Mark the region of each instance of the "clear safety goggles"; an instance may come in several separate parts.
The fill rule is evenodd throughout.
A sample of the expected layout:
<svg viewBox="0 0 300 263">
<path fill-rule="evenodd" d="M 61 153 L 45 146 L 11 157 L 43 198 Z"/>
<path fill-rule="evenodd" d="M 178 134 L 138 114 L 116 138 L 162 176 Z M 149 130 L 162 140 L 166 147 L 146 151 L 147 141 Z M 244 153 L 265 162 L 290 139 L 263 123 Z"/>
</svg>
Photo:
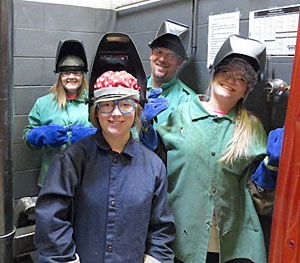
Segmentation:
<svg viewBox="0 0 300 263">
<path fill-rule="evenodd" d="M 100 102 L 97 104 L 97 108 L 101 113 L 108 114 L 113 112 L 115 108 L 115 106 L 118 106 L 119 111 L 124 114 L 128 114 L 132 112 L 136 107 L 136 103 L 134 100 L 130 99 L 122 99 L 120 100 L 112 101 Z"/>
<path fill-rule="evenodd" d="M 166 56 L 168 60 L 174 62 L 180 59 L 180 57 L 174 52 L 169 52 L 165 51 L 160 48 L 156 47 L 158 48 L 153 48 L 153 54 L 158 57 Z"/>
</svg>

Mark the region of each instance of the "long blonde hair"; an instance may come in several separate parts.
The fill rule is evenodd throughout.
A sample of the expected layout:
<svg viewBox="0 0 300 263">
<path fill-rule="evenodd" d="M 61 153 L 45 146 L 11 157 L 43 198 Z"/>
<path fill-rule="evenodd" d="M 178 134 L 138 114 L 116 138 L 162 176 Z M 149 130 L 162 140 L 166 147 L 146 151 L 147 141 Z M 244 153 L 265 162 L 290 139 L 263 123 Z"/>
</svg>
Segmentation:
<svg viewBox="0 0 300 263">
<path fill-rule="evenodd" d="M 243 102 L 243 99 L 242 99 L 236 103 L 236 124 L 234 129 L 233 136 L 227 143 L 222 156 L 219 160 L 219 162 L 223 162 L 228 165 L 233 165 L 234 161 L 243 158 L 247 159 L 248 157 L 250 144 L 252 140 L 256 139 L 257 131 L 259 127 L 260 123 L 259 119 L 256 116 L 246 109 Z M 212 80 L 206 93 L 210 97 L 212 90 Z"/>
<path fill-rule="evenodd" d="M 65 90 L 62 84 L 61 78 L 61 74 L 59 74 L 57 79 L 53 86 L 50 89 L 50 93 L 52 93 L 52 100 L 57 100 L 57 107 L 60 108 L 65 108 L 66 106 L 67 98 Z M 83 91 L 88 90 L 88 84 L 84 76 L 83 74 L 82 85 L 78 88 L 77 92 L 78 96 L 80 96 L 85 92 Z"/>
<path fill-rule="evenodd" d="M 219 160 L 220 162 L 224 162 L 227 164 L 233 165 L 234 161 L 241 158 L 248 158 L 248 154 L 249 148 L 251 142 L 256 136 L 260 121 L 259 119 L 246 109 L 241 99 L 236 106 L 237 115 L 236 116 L 236 125 L 234 131 L 233 136 L 226 145 L 223 155 Z"/>
</svg>

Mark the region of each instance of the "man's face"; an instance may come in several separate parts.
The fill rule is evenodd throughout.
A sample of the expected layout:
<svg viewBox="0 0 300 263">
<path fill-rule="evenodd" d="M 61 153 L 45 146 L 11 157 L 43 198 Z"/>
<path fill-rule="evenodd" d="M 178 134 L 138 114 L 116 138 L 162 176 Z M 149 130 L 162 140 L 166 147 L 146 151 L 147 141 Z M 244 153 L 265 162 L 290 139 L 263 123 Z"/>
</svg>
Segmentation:
<svg viewBox="0 0 300 263">
<path fill-rule="evenodd" d="M 164 83 L 168 81 L 173 78 L 176 74 L 177 71 L 180 67 L 183 61 L 176 53 L 169 49 L 160 47 L 156 47 L 152 49 L 151 50 L 150 62 L 151 68 L 151 72 L 152 78 L 154 78 L 156 82 Z"/>
</svg>

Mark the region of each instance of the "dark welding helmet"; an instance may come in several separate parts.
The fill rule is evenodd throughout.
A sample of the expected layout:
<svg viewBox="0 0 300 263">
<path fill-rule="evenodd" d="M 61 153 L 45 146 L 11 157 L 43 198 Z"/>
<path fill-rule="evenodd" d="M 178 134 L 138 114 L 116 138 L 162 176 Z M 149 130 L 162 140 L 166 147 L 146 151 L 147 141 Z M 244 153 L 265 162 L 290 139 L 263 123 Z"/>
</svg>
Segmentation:
<svg viewBox="0 0 300 263">
<path fill-rule="evenodd" d="M 120 71 L 125 70 L 136 78 L 138 82 L 138 86 L 140 87 L 140 103 L 142 107 L 146 101 L 146 86 L 147 84 L 146 75 L 141 61 L 139 55 L 133 42 L 127 34 L 121 33 L 108 33 L 103 36 L 100 42 L 96 53 L 93 60 L 91 70 L 89 82 L 89 108 L 93 105 L 95 100 L 94 91 L 94 85 L 98 77 L 103 73 L 109 71 Z"/>
<path fill-rule="evenodd" d="M 187 58 L 186 57 L 186 51 L 189 39 L 189 30 L 188 26 L 168 19 L 168 20 L 164 21 L 158 30 L 156 34 L 155 38 L 148 46 L 152 49 L 156 47 L 160 47 L 167 48 L 171 50 L 177 54 L 183 59 Z"/>
<path fill-rule="evenodd" d="M 212 66 L 212 70 L 215 71 L 219 68 L 226 59 L 230 57 L 239 57 L 245 60 L 252 66 L 254 70 L 258 75 L 258 81 L 261 81 L 264 77 L 265 72 L 266 56 L 266 49 L 265 45 L 260 42 L 260 41 L 233 34 L 226 39 L 221 47 L 218 52 L 215 58 Z"/>
<path fill-rule="evenodd" d="M 88 67 L 86 55 L 82 40 L 63 40 L 65 41 L 60 40 L 58 44 L 57 51 L 56 55 L 55 68 L 54 72 L 57 73 L 69 71 L 79 71 L 86 72 L 88 71 Z"/>
</svg>

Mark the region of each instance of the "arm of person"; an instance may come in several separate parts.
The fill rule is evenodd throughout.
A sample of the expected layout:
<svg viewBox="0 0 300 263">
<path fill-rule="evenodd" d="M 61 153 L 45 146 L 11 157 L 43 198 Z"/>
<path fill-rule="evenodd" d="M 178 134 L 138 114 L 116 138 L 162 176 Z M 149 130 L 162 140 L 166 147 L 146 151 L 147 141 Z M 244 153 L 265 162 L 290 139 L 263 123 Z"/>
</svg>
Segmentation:
<svg viewBox="0 0 300 263">
<path fill-rule="evenodd" d="M 28 116 L 28 120 L 29 124 L 27 125 L 23 131 L 23 139 L 26 145 L 31 148 L 35 148 L 34 146 L 27 141 L 27 137 L 30 131 L 34 128 L 39 127 L 41 126 L 40 119 L 39 101 L 37 100 L 31 110 Z"/>
<path fill-rule="evenodd" d="M 273 212 L 274 199 L 275 195 L 275 190 L 265 190 L 256 185 L 251 179 L 251 175 L 253 175 L 261 162 L 262 162 L 265 156 L 266 155 L 261 155 L 256 157 L 252 164 L 251 164 L 247 170 L 247 176 L 248 180 L 247 185 L 250 192 L 251 196 L 253 202 L 257 213 L 261 216 L 271 216 Z"/>
<path fill-rule="evenodd" d="M 55 263 L 57 262 L 76 263 L 80 262 L 78 255 L 76 255 L 76 245 L 73 239 L 73 216 L 75 207 L 75 190 L 78 186 L 77 173 L 72 161 L 62 154 L 58 154 L 52 162 L 46 176 L 44 186 L 42 187 L 38 197 L 35 210 L 36 216 L 35 245 L 40 254 L 39 257 L 39 263 Z"/>
<path fill-rule="evenodd" d="M 68 139 L 68 131 L 65 127 L 56 124 L 42 125 L 40 119 L 41 115 L 40 112 L 39 99 L 35 104 L 30 113 L 28 117 L 29 123 L 25 128 L 23 134 L 23 139 L 28 147 L 33 148 L 41 148 L 45 146 L 50 147 L 57 147 L 67 143 Z"/>
<path fill-rule="evenodd" d="M 150 220 L 148 232 L 147 236 L 145 256 L 145 263 L 151 262 L 155 263 L 158 262 L 169 263 L 174 262 L 174 257 L 172 249 L 170 247 L 170 243 L 174 240 L 175 234 L 175 225 L 173 217 L 167 203 L 167 178 L 165 166 L 161 163 L 160 175 L 157 180 L 155 192 L 153 198 Z M 151 256 L 152 258 L 148 257 Z"/>
<path fill-rule="evenodd" d="M 256 185 L 262 189 L 267 190 L 274 190 L 276 186 L 277 177 L 280 157 L 282 142 L 283 138 L 284 128 L 278 128 L 278 129 L 271 131 L 268 137 L 267 154 L 263 161 L 259 165 L 258 167 L 252 175 L 251 179 Z"/>
<path fill-rule="evenodd" d="M 74 125 L 70 127 L 71 133 L 71 138 L 70 140 L 71 144 L 72 144 L 82 139 L 87 136 L 92 135 L 90 134 L 95 134 L 97 132 L 97 128 L 93 127 L 87 127 L 80 124 L 78 125 Z"/>
<path fill-rule="evenodd" d="M 162 89 L 161 88 L 157 88 L 150 92 L 147 97 L 148 99 L 147 103 L 144 105 L 144 109 L 142 113 L 141 118 L 142 126 L 146 128 L 147 128 L 149 124 L 151 124 L 156 117 L 158 115 L 169 107 L 169 103 L 167 99 L 165 98 L 159 98 L 158 96 L 162 93 Z"/>
<path fill-rule="evenodd" d="M 164 98 L 158 98 L 162 91 L 162 89 L 154 89 L 148 96 L 148 102 L 145 104 L 144 109 L 142 113 L 141 119 L 142 127 L 139 137 L 140 140 L 145 146 L 154 151 L 157 148 L 158 144 L 158 138 L 157 133 L 153 126 L 153 121 L 156 117 L 158 115 L 163 111 L 167 109 L 169 105 L 168 100 Z"/>
</svg>

